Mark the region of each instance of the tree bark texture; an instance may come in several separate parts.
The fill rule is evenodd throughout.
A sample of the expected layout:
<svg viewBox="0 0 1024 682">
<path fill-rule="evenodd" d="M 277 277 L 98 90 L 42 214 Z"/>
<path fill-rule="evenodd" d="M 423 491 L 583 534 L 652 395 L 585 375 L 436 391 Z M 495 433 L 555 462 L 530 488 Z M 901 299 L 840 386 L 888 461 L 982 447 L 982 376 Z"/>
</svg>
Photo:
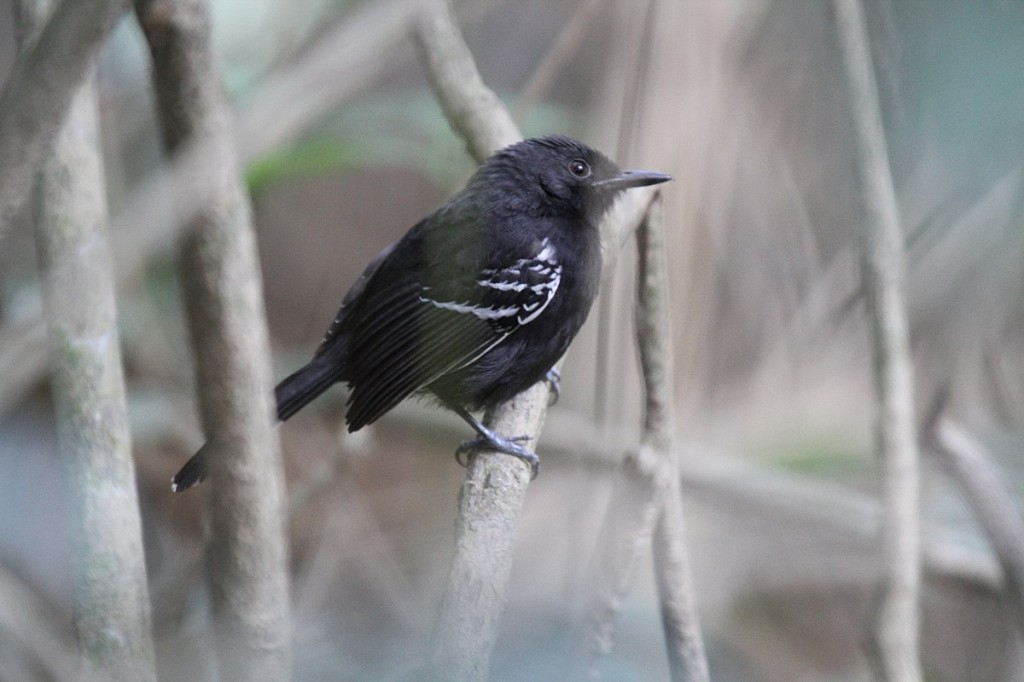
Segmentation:
<svg viewBox="0 0 1024 682">
<path fill-rule="evenodd" d="M 127 414 L 107 222 L 106 188 L 98 134 L 96 93 L 90 58 L 86 58 L 78 78 L 64 84 L 70 91 L 66 115 L 38 172 L 35 199 L 36 238 L 48 340 L 52 390 L 57 420 L 59 449 L 71 523 L 75 622 L 84 678 L 92 680 L 156 680 L 142 530 Z M 30 52 L 39 31 L 46 32 L 52 3 L 24 0 L 18 6 L 19 34 Z"/>
<path fill-rule="evenodd" d="M 220 676 L 225 680 L 278 681 L 290 679 L 290 610 L 283 508 L 283 477 L 274 414 L 269 346 L 256 246 L 247 195 L 240 179 L 230 115 L 222 94 L 211 52 L 209 8 L 203 0 L 137 0 L 136 11 L 153 56 L 153 78 L 165 146 L 172 154 L 194 143 L 215 151 L 214 190 L 179 244 L 178 261 L 196 368 L 202 422 L 209 444 L 211 540 L 208 549 Z"/>
</svg>

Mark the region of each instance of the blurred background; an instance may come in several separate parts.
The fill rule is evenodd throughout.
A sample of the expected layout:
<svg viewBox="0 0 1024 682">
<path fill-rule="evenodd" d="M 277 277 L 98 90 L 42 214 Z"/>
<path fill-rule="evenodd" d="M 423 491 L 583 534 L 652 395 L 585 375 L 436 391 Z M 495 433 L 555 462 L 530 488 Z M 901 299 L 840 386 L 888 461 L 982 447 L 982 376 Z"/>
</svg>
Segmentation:
<svg viewBox="0 0 1024 682">
<path fill-rule="evenodd" d="M 878 473 L 873 459 L 871 364 L 858 258 L 859 203 L 849 105 L 830 5 L 812 0 L 520 0 L 461 0 L 454 5 L 483 77 L 515 113 L 526 135 L 565 132 L 598 147 L 627 167 L 665 171 L 677 179 L 664 189 L 671 254 L 677 430 L 698 599 L 715 680 L 867 680 L 864 647 L 877 563 Z M 278 379 L 310 356 L 348 287 L 371 257 L 459 188 L 475 167 L 434 102 L 405 20 L 410 3 L 330 0 L 212 0 L 224 85 L 241 118 L 262 106 L 259 126 L 240 127 L 239 142 L 254 209 Z M 943 385 L 950 389 L 948 413 L 985 443 L 1015 499 L 1024 495 L 1024 244 L 1021 157 L 1024 121 L 1024 1 L 864 0 L 908 254 L 908 295 L 919 414 Z M 406 404 L 358 435 L 343 433 L 344 390 L 337 388 L 281 428 L 289 485 L 297 680 L 399 680 L 423 660 L 449 567 L 460 469 L 452 450 L 469 433 L 457 420 L 425 404 Z M 633 335 L 634 249 L 630 241 L 603 283 L 602 295 L 563 370 L 562 394 L 539 444 L 545 471 L 529 488 L 494 675 L 497 680 L 561 680 L 571 663 L 588 587 L 583 580 L 618 462 L 639 434 L 642 399 Z M 48 662 L 73 648 L 68 529 L 41 331 L 29 324 L 40 308 L 31 230 L 26 214 L 0 244 L 0 529 L 0 679 L 53 679 Z M 212 665 L 203 557 L 204 489 L 171 495 L 169 477 L 201 442 L 177 284 L 171 233 L 140 243 L 144 265 L 119 276 L 119 307 L 161 678 L 204 679 Z M 925 582 L 921 652 L 928 680 L 1020 680 L 1024 675 L 1021 635 L 1009 617 L 998 566 L 959 491 L 924 456 Z M 110 209 L 116 217 L 161 166 L 148 74 L 148 53 L 134 20 L 116 30 L 100 61 L 101 111 Z M 618 645 L 603 665 L 606 680 L 661 680 L 667 673 L 653 582 L 646 562 L 620 618 Z M 275 86 L 301 76 L 312 62 L 327 69 L 302 98 L 274 100 Z M 14 56 L 9 1 L 0 0 L 0 74 L 5 74 Z M 331 102 L 271 146 L 275 127 L 323 97 Z M 111 235 L 120 249 L 140 240 L 146 220 Z M 347 40 L 356 26 L 366 45 Z"/>
</svg>

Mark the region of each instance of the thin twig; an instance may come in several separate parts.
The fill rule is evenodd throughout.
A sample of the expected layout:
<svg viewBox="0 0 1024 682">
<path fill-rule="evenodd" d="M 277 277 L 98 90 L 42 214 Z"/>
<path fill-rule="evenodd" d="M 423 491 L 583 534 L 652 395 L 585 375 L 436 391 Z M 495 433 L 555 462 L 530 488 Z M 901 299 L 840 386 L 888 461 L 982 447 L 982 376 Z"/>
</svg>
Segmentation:
<svg viewBox="0 0 1024 682">
<path fill-rule="evenodd" d="M 637 336 L 645 387 L 645 425 L 640 445 L 627 456 L 624 468 L 616 483 L 599 538 L 600 555 L 595 562 L 596 603 L 590 617 L 587 645 L 590 675 L 597 678 L 596 663 L 613 645 L 615 619 L 631 587 L 637 564 L 653 540 L 655 566 L 672 680 L 708 680 L 708 672 L 687 555 L 678 468 L 673 442 L 673 413 L 670 310 L 667 300 L 667 260 L 664 248 L 663 211 L 660 195 L 656 195 L 638 231 Z"/>
<path fill-rule="evenodd" d="M 637 233 L 639 258 L 638 275 L 637 335 L 646 392 L 645 439 L 658 450 L 668 475 L 666 489 L 662 498 L 661 512 L 654 530 L 653 545 L 654 564 L 671 673 L 673 682 L 706 682 L 709 677 L 687 548 L 678 461 L 674 444 L 673 416 L 675 412 L 673 390 L 671 307 L 668 297 L 669 270 L 664 228 L 664 206 L 658 193 Z"/>
<path fill-rule="evenodd" d="M 879 677 L 889 682 L 916 682 L 922 678 L 918 647 L 920 574 L 919 459 L 916 437 L 913 388 L 913 369 L 909 351 L 909 326 L 904 295 L 905 254 L 863 10 L 859 0 L 834 0 L 833 4 L 851 100 L 858 159 L 857 171 L 864 208 L 862 265 L 873 336 L 873 354 L 877 403 L 877 433 L 879 456 L 882 465 L 885 515 L 882 530 L 883 571 L 881 592 L 872 633 L 873 658 Z"/>
<path fill-rule="evenodd" d="M 210 191 L 179 247 L 179 266 L 195 361 L 203 425 L 214 454 L 209 458 L 211 542 L 208 548 L 219 668 L 223 679 L 282 681 L 290 679 L 290 621 L 284 515 L 283 475 L 277 434 L 274 428 L 269 341 L 262 301 L 262 286 L 248 200 L 240 178 L 229 111 L 223 99 L 211 51 L 209 8 L 204 0 L 138 0 L 135 9 L 153 57 L 153 79 L 165 146 L 173 154 L 194 142 L 214 152 Z"/>
<path fill-rule="evenodd" d="M 1024 523 L 1013 499 L 1003 482 L 984 446 L 966 430 L 941 416 L 943 400 L 939 399 L 931 411 L 922 431 L 922 439 L 925 449 L 960 489 L 983 530 L 1002 568 L 1009 597 L 1006 602 L 1017 623 L 1019 633 L 1024 635 Z"/>
<path fill-rule="evenodd" d="M 86 679 L 156 680 L 145 560 L 121 360 L 110 250 L 107 238 L 107 212 L 93 68 L 86 63 L 83 78 L 66 83 L 70 105 L 38 177 L 35 207 L 36 237 L 44 306 L 48 323 L 49 352 L 60 452 L 72 518 L 75 626 Z M 29 42 L 50 15 L 49 2 L 21 0 L 18 12 L 22 41 Z"/>
</svg>

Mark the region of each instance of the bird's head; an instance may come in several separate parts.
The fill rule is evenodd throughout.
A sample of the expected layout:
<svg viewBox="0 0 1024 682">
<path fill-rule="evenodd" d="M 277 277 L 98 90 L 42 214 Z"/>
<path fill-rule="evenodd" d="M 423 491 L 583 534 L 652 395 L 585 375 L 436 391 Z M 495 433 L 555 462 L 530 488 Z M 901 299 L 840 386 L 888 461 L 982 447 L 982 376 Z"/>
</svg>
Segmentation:
<svg viewBox="0 0 1024 682">
<path fill-rule="evenodd" d="M 596 223 L 621 192 L 629 188 L 653 185 L 670 180 L 672 176 L 652 171 L 624 171 L 602 153 L 574 139 L 558 135 L 525 140 L 500 150 L 486 162 L 481 173 L 491 190 L 496 190 L 495 199 L 501 203 L 515 203 L 510 209 L 585 217 Z"/>
</svg>

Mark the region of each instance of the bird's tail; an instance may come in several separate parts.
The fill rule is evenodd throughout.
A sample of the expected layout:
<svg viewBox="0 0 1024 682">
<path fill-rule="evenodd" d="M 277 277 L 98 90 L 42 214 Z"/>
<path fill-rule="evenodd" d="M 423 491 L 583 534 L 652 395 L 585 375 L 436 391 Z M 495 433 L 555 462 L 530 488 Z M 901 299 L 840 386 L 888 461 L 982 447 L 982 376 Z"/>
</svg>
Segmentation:
<svg viewBox="0 0 1024 682">
<path fill-rule="evenodd" d="M 321 394 L 341 378 L 341 363 L 335 362 L 325 354 L 316 356 L 307 364 L 281 381 L 274 389 L 277 403 L 277 417 L 282 422 L 288 419 Z"/>
<path fill-rule="evenodd" d="M 334 362 L 325 354 L 316 356 L 307 364 L 281 381 L 275 388 L 278 420 L 283 422 L 295 414 L 341 378 L 341 363 Z M 181 492 L 201 482 L 207 476 L 207 462 L 210 443 L 208 441 L 191 457 L 172 479 L 171 487 L 173 492 Z"/>
</svg>

